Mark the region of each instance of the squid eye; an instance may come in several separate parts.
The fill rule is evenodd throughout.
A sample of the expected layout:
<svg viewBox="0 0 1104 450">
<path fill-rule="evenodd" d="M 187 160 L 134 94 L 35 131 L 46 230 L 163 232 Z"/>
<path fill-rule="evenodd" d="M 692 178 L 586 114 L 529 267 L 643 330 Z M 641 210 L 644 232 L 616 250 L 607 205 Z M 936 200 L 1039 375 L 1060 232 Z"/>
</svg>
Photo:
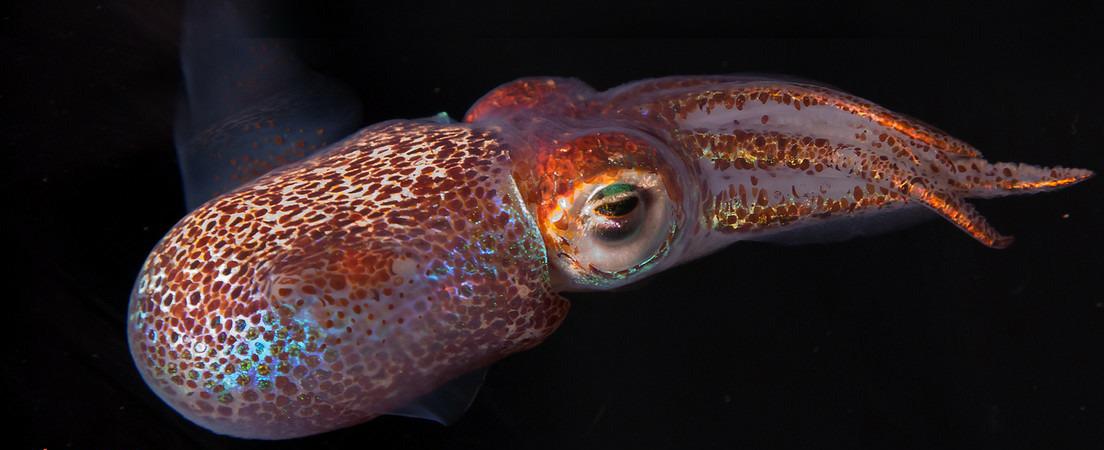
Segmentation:
<svg viewBox="0 0 1104 450">
<path fill-rule="evenodd" d="M 573 286 L 587 289 L 621 286 L 641 277 L 663 259 L 676 231 L 676 208 L 659 173 L 634 169 L 620 169 L 599 174 L 577 186 L 570 200 L 556 204 L 562 208 L 546 217 L 549 232 L 557 235 L 557 257 L 554 261 Z"/>
<path fill-rule="evenodd" d="M 581 278 L 602 274 L 600 284 L 610 285 L 621 284 L 631 276 L 639 276 L 643 268 L 655 262 L 672 232 L 673 207 L 659 174 L 629 169 L 602 176 L 605 182 L 586 185 L 578 191 L 572 209 L 578 218 L 569 250 L 574 267 L 581 268 Z"/>
<path fill-rule="evenodd" d="M 593 210 L 596 215 L 593 225 L 593 236 L 599 240 L 609 244 L 626 241 L 635 236 L 640 229 L 645 219 L 644 211 L 646 207 L 641 197 L 647 192 L 639 190 L 637 186 L 625 183 L 618 183 L 607 186 L 596 192 L 591 200 Z"/>
<path fill-rule="evenodd" d="M 639 202 L 639 198 L 634 195 L 625 198 L 621 200 L 613 201 L 601 204 L 595 208 L 596 212 L 604 216 L 611 218 L 622 217 L 634 211 Z"/>
</svg>

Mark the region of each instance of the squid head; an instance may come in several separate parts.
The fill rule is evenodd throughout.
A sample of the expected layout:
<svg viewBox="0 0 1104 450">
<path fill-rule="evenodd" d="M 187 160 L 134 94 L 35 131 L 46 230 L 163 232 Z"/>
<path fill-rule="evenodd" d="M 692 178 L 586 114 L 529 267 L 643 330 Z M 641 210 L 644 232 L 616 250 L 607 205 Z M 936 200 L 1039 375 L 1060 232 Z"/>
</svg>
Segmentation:
<svg viewBox="0 0 1104 450">
<path fill-rule="evenodd" d="M 630 83 L 601 93 L 574 79 L 521 79 L 492 91 L 471 108 L 464 120 L 476 126 L 490 128 L 511 150 L 514 178 L 544 237 L 557 290 L 605 289 L 620 286 L 743 240 L 795 243 L 840 240 L 900 227 L 935 212 L 986 246 L 1001 248 L 1011 244 L 1011 237 L 999 233 L 965 200 L 1052 190 L 1092 177 L 1090 170 L 986 162 L 977 150 L 935 128 L 833 88 L 802 80 L 737 75 L 663 78 Z"/>
</svg>

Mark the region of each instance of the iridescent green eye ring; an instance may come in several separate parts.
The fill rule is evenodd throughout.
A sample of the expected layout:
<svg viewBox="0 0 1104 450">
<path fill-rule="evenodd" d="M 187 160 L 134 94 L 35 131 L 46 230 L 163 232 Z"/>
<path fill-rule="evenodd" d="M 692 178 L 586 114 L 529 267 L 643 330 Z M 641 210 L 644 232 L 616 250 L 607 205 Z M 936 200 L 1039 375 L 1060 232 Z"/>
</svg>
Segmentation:
<svg viewBox="0 0 1104 450">
<path fill-rule="evenodd" d="M 616 218 L 625 216 L 633 212 L 640 202 L 636 186 L 625 183 L 616 183 L 608 186 L 602 189 L 595 194 L 593 201 L 609 200 L 601 203 L 593 209 L 596 213 L 609 218 Z"/>
<path fill-rule="evenodd" d="M 635 209 L 639 202 L 639 198 L 634 195 L 630 196 L 627 196 L 619 200 L 604 203 L 596 207 L 595 210 L 597 213 L 607 217 L 615 218 L 624 216 L 630 213 Z"/>
<path fill-rule="evenodd" d="M 616 183 L 607 186 L 598 191 L 592 200 L 600 200 L 605 198 L 617 196 L 617 195 L 636 191 L 637 187 L 634 185 L 626 183 Z"/>
</svg>

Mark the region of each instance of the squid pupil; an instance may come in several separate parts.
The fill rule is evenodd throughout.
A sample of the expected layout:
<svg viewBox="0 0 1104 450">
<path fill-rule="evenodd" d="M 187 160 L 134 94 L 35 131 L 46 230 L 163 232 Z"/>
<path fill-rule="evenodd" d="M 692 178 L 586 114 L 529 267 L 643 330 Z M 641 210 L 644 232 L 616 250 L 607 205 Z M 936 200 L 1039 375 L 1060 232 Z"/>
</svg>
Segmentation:
<svg viewBox="0 0 1104 450">
<path fill-rule="evenodd" d="M 620 221 L 614 221 L 597 227 L 595 231 L 598 238 L 608 243 L 614 243 L 624 241 L 634 236 L 639 229 L 639 224 L 634 222 Z"/>
<path fill-rule="evenodd" d="M 600 205 L 595 208 L 595 211 L 604 216 L 609 217 L 620 217 L 629 214 L 635 209 L 639 202 L 638 196 L 632 195 L 619 200 L 605 203 Z"/>
</svg>

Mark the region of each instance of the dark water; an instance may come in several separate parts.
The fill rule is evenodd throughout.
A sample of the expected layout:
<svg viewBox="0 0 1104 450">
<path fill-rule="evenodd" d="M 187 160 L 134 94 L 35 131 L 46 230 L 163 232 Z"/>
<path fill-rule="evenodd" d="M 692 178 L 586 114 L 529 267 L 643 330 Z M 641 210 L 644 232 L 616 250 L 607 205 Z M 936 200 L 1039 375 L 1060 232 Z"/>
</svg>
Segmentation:
<svg viewBox="0 0 1104 450">
<path fill-rule="evenodd" d="M 311 438 L 265 445 L 286 448 L 1100 448 L 1104 443 L 1104 301 L 1101 289 L 1104 184 L 1098 179 L 1059 193 L 977 202 L 997 228 L 1018 238 L 1008 251 L 989 250 L 939 219 L 896 233 L 835 244 L 786 247 L 745 243 L 619 292 L 570 296 L 574 307 L 562 329 L 540 347 L 497 363 L 467 417 L 451 427 L 392 417 Z M 675 74 L 773 72 L 820 80 L 934 124 L 980 148 L 990 159 L 1104 169 L 1104 100 L 1099 49 L 1087 42 L 1102 17 L 1097 11 L 1048 8 L 997 11 L 877 6 L 850 10 L 790 3 L 675 6 L 646 2 L 629 5 L 506 4 L 498 8 L 383 6 L 274 7 L 278 33 L 303 40 L 303 55 L 315 69 L 344 81 L 362 96 L 366 123 L 447 112 L 456 117 L 493 86 L 524 75 L 575 76 L 601 89 L 636 79 Z M 3 178 L 8 200 L 3 228 L 17 270 L 8 282 L 9 297 L 5 398 L 17 417 L 16 442 L 27 448 L 213 448 L 263 445 L 209 434 L 176 415 L 147 389 L 132 366 L 124 336 L 125 309 L 133 277 L 153 244 L 185 211 L 171 135 L 174 104 L 180 81 L 176 50 L 181 5 L 89 4 L 67 6 L 38 2 L 3 13 L 3 143 L 10 170 Z"/>
</svg>

